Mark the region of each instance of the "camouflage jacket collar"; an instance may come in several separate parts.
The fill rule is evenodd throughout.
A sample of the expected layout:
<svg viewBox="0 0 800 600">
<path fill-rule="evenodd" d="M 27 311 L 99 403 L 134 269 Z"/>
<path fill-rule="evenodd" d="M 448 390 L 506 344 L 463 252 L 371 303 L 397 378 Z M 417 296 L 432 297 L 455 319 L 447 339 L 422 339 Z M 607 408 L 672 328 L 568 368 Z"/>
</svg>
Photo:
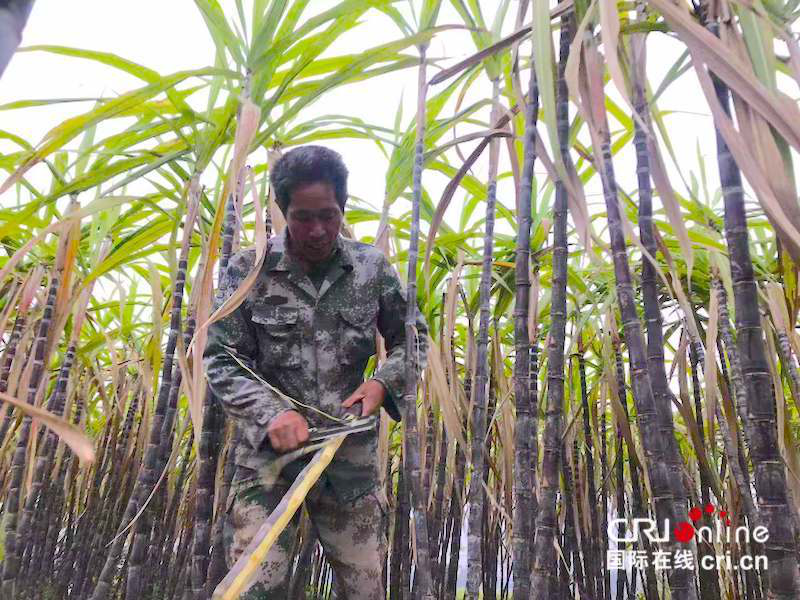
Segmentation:
<svg viewBox="0 0 800 600">
<path fill-rule="evenodd" d="M 270 240 L 270 250 L 265 265 L 266 272 L 282 271 L 287 273 L 289 281 L 313 298 L 320 299 L 344 273 L 353 270 L 354 260 L 347 242 L 340 234 L 337 238 L 334 252 L 336 257 L 329 266 L 325 276 L 325 280 L 318 291 L 309 278 L 300 267 L 298 263 L 291 258 L 288 251 L 288 234 L 285 230 Z"/>
<path fill-rule="evenodd" d="M 270 240 L 270 247 L 269 254 L 265 262 L 268 271 L 291 271 L 297 268 L 297 264 L 292 259 L 288 252 L 288 232 L 285 230 Z M 352 255 L 345 239 L 340 234 L 336 241 L 336 246 L 334 251 L 338 257 L 337 263 L 346 270 L 352 270 L 354 262 Z"/>
</svg>

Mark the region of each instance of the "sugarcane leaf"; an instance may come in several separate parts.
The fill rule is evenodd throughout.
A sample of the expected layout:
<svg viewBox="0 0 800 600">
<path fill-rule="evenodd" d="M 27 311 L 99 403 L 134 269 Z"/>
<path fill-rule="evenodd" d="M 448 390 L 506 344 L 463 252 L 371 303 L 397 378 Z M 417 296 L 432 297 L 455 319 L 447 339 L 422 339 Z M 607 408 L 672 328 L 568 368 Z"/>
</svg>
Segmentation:
<svg viewBox="0 0 800 600">
<path fill-rule="evenodd" d="M 57 45 L 33 45 L 19 48 L 16 52 L 33 52 L 40 51 L 60 55 L 88 59 L 121 70 L 138 78 L 148 83 L 157 83 L 161 78 L 160 74 L 156 71 L 112 53 Z"/>
<path fill-rule="evenodd" d="M 208 29 L 218 47 L 225 47 L 239 66 L 246 65 L 243 49 L 243 44 L 242 40 L 238 38 L 231 28 L 227 21 L 223 11 L 217 0 L 194 0 L 195 4 L 201 13 Z"/>
<path fill-rule="evenodd" d="M 724 43 L 693 20 L 689 14 L 667 0 L 653 0 L 652 5 L 660 11 L 671 27 L 687 45 L 695 63 L 705 63 L 722 80 L 741 97 L 782 135 L 796 150 L 800 151 L 800 112 L 795 103 L 780 92 L 771 92 L 752 75 L 752 71 L 725 47 Z"/>
<path fill-rule="evenodd" d="M 75 426 L 61 418 L 39 407 L 30 404 L 4 392 L 0 392 L 0 400 L 13 405 L 19 410 L 42 423 L 63 440 L 75 453 L 83 463 L 87 465 L 94 462 L 95 454 L 93 445 L 86 435 Z"/>
</svg>

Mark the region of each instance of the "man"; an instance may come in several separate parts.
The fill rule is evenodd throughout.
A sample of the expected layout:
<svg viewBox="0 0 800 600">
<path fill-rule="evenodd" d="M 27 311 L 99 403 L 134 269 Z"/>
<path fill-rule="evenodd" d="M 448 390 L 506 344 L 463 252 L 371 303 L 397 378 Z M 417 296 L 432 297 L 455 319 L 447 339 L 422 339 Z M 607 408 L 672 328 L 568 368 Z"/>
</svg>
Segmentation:
<svg viewBox="0 0 800 600">
<path fill-rule="evenodd" d="M 290 151 L 271 168 L 271 184 L 287 223 L 285 234 L 274 238 L 254 286 L 237 310 L 210 326 L 205 362 L 210 386 L 238 427 L 237 467 L 227 509 L 225 532 L 228 567 L 234 564 L 310 457 L 297 459 L 284 468 L 277 482 L 265 488 L 257 472 L 280 454 L 296 449 L 309 439 L 309 426 L 324 427 L 339 424 L 333 420 L 360 408 L 361 416 L 376 414 L 382 406 L 397 421 L 405 383 L 405 292 L 396 272 L 377 248 L 340 237 L 347 192 L 347 170 L 338 154 L 321 146 L 305 146 Z M 379 479 L 376 432 L 350 434 L 305 502 L 326 556 L 334 570 L 339 597 L 349 600 L 385 600 L 384 583 L 381 576 L 386 550 L 386 500 Z M 286 599 L 289 564 L 297 523 L 295 518 L 270 551 L 257 580 L 242 599 Z M 253 266 L 256 252 L 252 248 L 232 256 L 215 302 L 217 307 L 235 291 Z M 384 337 L 388 357 L 369 380 L 363 381 L 366 363 L 376 350 L 376 329 Z M 423 317 L 417 314 L 418 366 L 424 368 L 427 330 Z"/>
</svg>

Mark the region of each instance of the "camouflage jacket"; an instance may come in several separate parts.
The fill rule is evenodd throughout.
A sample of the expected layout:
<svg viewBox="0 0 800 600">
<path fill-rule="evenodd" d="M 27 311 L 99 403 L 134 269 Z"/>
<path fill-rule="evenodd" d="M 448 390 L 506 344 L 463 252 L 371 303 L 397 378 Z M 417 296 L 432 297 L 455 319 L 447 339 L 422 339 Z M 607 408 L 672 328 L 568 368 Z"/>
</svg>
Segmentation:
<svg viewBox="0 0 800 600">
<path fill-rule="evenodd" d="M 329 426 L 337 424 L 318 411 L 341 418 L 345 413 L 340 404 L 363 382 L 366 363 L 376 351 L 376 330 L 384 337 L 388 357 L 372 375 L 388 390 L 384 407 L 396 421 L 400 418 L 398 406 L 403 400 L 405 373 L 405 292 L 398 276 L 381 251 L 369 245 L 339 237 L 334 254 L 319 290 L 286 251 L 285 234 L 270 239 L 270 248 L 255 283 L 238 309 L 211 325 L 204 360 L 208 381 L 215 396 L 221 401 L 227 414 L 235 419 L 240 436 L 235 456 L 238 466 L 260 469 L 276 457 L 267 437 L 268 421 L 287 410 L 298 410 L 312 426 Z M 377 434 L 369 432 L 349 435 L 325 473 L 323 479 L 342 500 L 354 499 L 378 486 Z M 254 248 L 236 253 L 230 260 L 215 300 L 216 309 L 239 287 L 255 262 Z M 427 343 L 427 326 L 418 311 L 417 320 L 419 369 L 424 368 Z M 305 456 L 284 467 L 282 478 L 290 483 L 311 457 Z M 270 385 L 298 403 L 287 401 Z"/>
</svg>

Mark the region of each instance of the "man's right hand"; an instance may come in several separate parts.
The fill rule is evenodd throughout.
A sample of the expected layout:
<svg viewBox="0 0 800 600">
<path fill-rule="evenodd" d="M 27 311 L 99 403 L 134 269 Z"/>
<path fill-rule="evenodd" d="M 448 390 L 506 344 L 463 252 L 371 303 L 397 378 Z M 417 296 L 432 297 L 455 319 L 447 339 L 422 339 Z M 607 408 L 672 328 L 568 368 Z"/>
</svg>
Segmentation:
<svg viewBox="0 0 800 600">
<path fill-rule="evenodd" d="M 271 446 L 277 452 L 282 453 L 294 450 L 309 439 L 308 423 L 302 415 L 296 411 L 291 410 L 282 413 L 270 421 L 267 431 Z"/>
</svg>

